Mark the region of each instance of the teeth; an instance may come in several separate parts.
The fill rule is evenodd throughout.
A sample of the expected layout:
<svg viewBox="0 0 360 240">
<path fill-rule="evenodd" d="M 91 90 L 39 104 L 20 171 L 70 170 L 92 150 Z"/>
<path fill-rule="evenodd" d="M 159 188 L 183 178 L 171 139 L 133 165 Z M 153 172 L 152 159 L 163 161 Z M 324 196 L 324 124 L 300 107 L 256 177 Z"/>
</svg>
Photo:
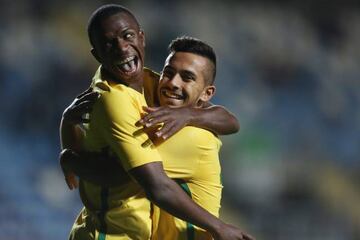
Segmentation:
<svg viewBox="0 0 360 240">
<path fill-rule="evenodd" d="M 135 71 L 136 67 L 135 60 L 135 56 L 131 56 L 133 57 L 129 57 L 123 60 L 116 63 L 117 67 L 123 71 L 128 72 L 130 72 Z"/>
<path fill-rule="evenodd" d="M 162 93 L 163 91 L 163 95 L 167 96 L 166 97 L 178 99 L 182 99 L 182 96 L 175 93 L 171 92 L 167 90 L 163 90 Z"/>
<path fill-rule="evenodd" d="M 121 61 L 117 62 L 118 65 L 123 65 L 121 64 L 127 63 L 135 59 L 135 56 L 130 56 L 132 57 L 129 57 Z"/>
</svg>

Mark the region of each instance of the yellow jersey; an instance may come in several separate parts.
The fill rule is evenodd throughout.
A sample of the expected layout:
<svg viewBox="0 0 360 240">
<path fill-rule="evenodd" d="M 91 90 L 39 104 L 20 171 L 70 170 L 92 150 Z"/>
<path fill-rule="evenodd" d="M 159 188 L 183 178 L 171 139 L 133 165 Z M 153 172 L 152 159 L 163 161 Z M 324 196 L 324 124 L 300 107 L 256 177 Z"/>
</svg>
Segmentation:
<svg viewBox="0 0 360 240">
<path fill-rule="evenodd" d="M 157 147 L 158 150 L 163 160 L 164 169 L 169 177 L 176 180 L 186 193 L 199 205 L 218 218 L 219 213 L 222 189 L 221 178 L 221 169 L 219 159 L 219 152 L 221 145 L 221 141 L 209 131 L 194 127 L 185 127 L 166 141 Z M 169 239 L 186 240 L 197 240 L 212 239 L 211 235 L 205 231 L 189 223 L 183 221 L 174 217 L 163 210 L 160 210 L 160 218 L 157 231 L 154 235 L 153 239 L 164 240 Z"/>
<path fill-rule="evenodd" d="M 218 218 L 219 213 L 222 189 L 221 176 L 221 169 L 219 159 L 219 153 L 222 143 L 214 134 L 209 131 L 199 128 L 187 126 L 161 144 L 155 144 L 159 141 L 153 136 L 154 129 L 148 132 L 163 160 L 164 170 L 169 177 L 177 181 L 186 193 L 199 205 Z M 187 240 L 199 240 L 212 239 L 210 234 L 199 228 L 174 217 L 163 210 L 160 210 L 160 219 L 157 231 L 154 235 L 153 239 L 164 240 Z M 158 83 L 159 75 L 145 68 L 144 89 L 148 106 L 154 106 L 158 105 L 157 95 L 156 92 Z"/>
<path fill-rule="evenodd" d="M 127 86 L 104 79 L 100 77 L 100 69 L 98 71 L 93 82 L 97 91 L 101 92 L 101 96 L 97 101 L 93 107 L 90 118 L 90 122 L 86 128 L 86 133 L 83 144 L 83 148 L 87 151 L 96 152 L 107 151 L 111 154 L 115 154 L 119 160 L 123 168 L 127 171 L 131 169 L 151 162 L 162 161 L 160 156 L 156 150 L 142 145 L 148 138 L 146 134 L 141 132 L 134 124 L 141 118 L 142 107 L 146 105 L 144 95 Z M 83 222 L 91 222 L 100 238 L 102 233 L 118 235 L 120 239 L 140 239 L 138 240 L 150 239 L 152 231 L 151 203 L 146 199 L 145 193 L 140 186 L 134 180 L 117 187 L 103 187 L 80 179 L 80 184 L 79 189 L 81 198 L 85 208 L 80 217 L 92 220 Z"/>
<path fill-rule="evenodd" d="M 186 127 L 164 142 L 157 146 L 155 150 L 149 147 L 144 147 L 143 143 L 147 142 L 148 137 L 144 134 L 136 138 L 127 134 L 138 131 L 134 123 L 140 119 L 141 107 L 146 105 L 144 97 L 133 89 L 129 89 L 125 86 L 105 81 L 100 81 L 100 70 L 97 71 L 92 84 L 102 91 L 101 101 L 110 101 L 106 103 L 96 103 L 102 107 L 94 107 L 90 124 L 87 128 L 84 146 L 88 151 L 100 151 L 110 146 L 117 155 L 125 169 L 130 169 L 134 166 L 139 166 L 145 163 L 140 161 L 153 161 L 160 154 L 165 171 L 169 177 L 175 179 L 188 195 L 198 204 L 215 216 L 219 216 L 222 185 L 220 177 L 221 171 L 218 154 L 221 146 L 221 141 L 209 131 L 193 127 Z M 188 223 L 176 218 L 164 211 L 152 206 L 146 199 L 140 186 L 132 182 L 118 188 L 104 188 L 81 180 L 80 189 L 80 194 L 85 207 L 75 223 L 72 230 L 70 239 L 92 239 L 100 240 L 105 238 L 109 240 L 136 239 L 149 239 L 151 228 L 153 232 L 152 240 L 180 239 L 197 240 L 212 239 L 210 235 L 205 231 Z M 148 106 L 157 106 L 156 92 L 158 75 L 150 70 L 144 69 L 144 88 L 145 98 Z M 129 130 L 125 135 L 120 133 L 119 127 L 99 129 L 103 126 L 112 126 L 115 118 L 117 124 L 125 124 L 124 119 L 116 119 L 125 111 L 129 113 L 125 116 L 132 116 L 133 120 L 128 120 L 124 128 Z M 112 91 L 119 91 L 127 93 L 128 97 L 108 96 Z M 115 117 L 106 117 L 103 106 L 106 106 Z M 131 148 L 126 152 L 131 153 L 129 157 L 121 151 L 126 147 Z M 108 143 L 106 139 L 115 139 Z M 145 155 L 140 159 L 135 157 Z M 126 213 L 132 213 L 126 218 Z"/>
</svg>

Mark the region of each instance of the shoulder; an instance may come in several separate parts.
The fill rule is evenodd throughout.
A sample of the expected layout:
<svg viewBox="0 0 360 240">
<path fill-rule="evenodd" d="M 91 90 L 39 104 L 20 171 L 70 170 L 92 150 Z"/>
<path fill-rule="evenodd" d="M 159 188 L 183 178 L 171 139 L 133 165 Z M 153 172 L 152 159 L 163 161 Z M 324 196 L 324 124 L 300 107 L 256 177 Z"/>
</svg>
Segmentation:
<svg viewBox="0 0 360 240">
<path fill-rule="evenodd" d="M 122 119 L 132 116 L 136 118 L 140 117 L 141 105 L 141 94 L 130 88 L 124 85 L 120 84 L 113 85 L 105 83 L 102 85 L 97 84 L 97 90 L 102 94 L 95 104 L 93 110 L 101 118 Z"/>
<path fill-rule="evenodd" d="M 150 106 L 155 106 L 159 105 L 157 97 L 157 88 L 160 77 L 160 74 L 157 73 L 147 68 L 144 68 L 144 80 L 143 84 L 144 88 L 144 92 L 147 103 Z"/>
<path fill-rule="evenodd" d="M 143 70 L 144 74 L 144 79 L 145 79 L 152 82 L 158 82 L 160 77 L 160 74 L 150 69 L 145 67 Z"/>
<path fill-rule="evenodd" d="M 100 99 L 99 97 L 99 102 L 105 105 L 112 105 L 116 106 L 123 105 L 127 105 L 132 101 L 136 101 L 141 94 L 130 88 L 122 84 L 116 84 L 103 82 L 99 84 L 97 84 L 97 89 L 101 94 Z"/>
<path fill-rule="evenodd" d="M 210 131 L 201 128 L 190 126 L 186 126 L 178 132 L 175 136 L 177 136 L 183 140 L 183 141 L 187 141 L 191 144 L 198 147 L 217 148 L 221 147 L 221 141 Z"/>
</svg>

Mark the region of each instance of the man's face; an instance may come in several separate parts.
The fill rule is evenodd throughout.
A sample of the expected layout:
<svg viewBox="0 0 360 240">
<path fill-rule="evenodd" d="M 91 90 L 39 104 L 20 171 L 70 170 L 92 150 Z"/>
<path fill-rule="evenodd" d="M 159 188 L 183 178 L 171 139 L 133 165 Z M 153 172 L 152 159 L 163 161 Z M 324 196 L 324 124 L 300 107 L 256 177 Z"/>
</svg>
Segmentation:
<svg viewBox="0 0 360 240">
<path fill-rule="evenodd" d="M 160 105 L 164 106 L 165 105 L 173 107 L 190 106 L 198 106 L 201 101 L 208 101 L 213 94 L 215 89 L 214 86 L 206 86 L 206 79 L 210 62 L 207 58 L 192 53 L 182 52 L 175 52 L 177 53 L 172 53 L 167 57 L 160 79 L 158 89 L 158 93 Z"/>
<path fill-rule="evenodd" d="M 102 21 L 100 30 L 98 36 L 95 37 L 95 44 L 93 54 L 106 70 L 112 74 L 115 78 L 128 84 L 132 84 L 140 79 L 143 70 L 145 41 L 144 34 L 139 28 L 134 19 L 129 14 L 122 12 L 108 17 Z"/>
</svg>

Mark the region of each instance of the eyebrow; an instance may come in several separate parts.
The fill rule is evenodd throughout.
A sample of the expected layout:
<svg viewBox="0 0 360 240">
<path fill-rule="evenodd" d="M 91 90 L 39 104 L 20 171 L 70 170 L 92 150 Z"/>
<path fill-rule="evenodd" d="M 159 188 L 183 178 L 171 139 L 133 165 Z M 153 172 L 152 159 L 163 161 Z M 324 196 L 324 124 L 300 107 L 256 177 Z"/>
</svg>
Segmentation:
<svg viewBox="0 0 360 240">
<path fill-rule="evenodd" d="M 106 39 L 113 39 L 119 36 L 120 36 L 125 33 L 131 31 L 136 32 L 136 30 L 135 29 L 130 27 L 131 26 L 128 26 L 120 32 L 115 32 L 115 34 L 107 34 L 105 33 L 104 35 Z"/>
<path fill-rule="evenodd" d="M 196 73 L 195 75 L 192 71 L 186 70 L 181 70 L 180 73 L 181 74 L 191 75 L 189 76 L 195 79 L 196 79 Z M 166 67 L 165 65 L 163 72 L 167 70 L 170 71 L 176 71 L 175 68 L 171 67 L 173 66 L 168 65 Z"/>
<path fill-rule="evenodd" d="M 184 70 L 182 71 L 180 72 L 182 73 L 186 73 L 184 74 L 189 75 L 193 78 L 196 79 L 196 76 L 192 71 Z"/>
</svg>

